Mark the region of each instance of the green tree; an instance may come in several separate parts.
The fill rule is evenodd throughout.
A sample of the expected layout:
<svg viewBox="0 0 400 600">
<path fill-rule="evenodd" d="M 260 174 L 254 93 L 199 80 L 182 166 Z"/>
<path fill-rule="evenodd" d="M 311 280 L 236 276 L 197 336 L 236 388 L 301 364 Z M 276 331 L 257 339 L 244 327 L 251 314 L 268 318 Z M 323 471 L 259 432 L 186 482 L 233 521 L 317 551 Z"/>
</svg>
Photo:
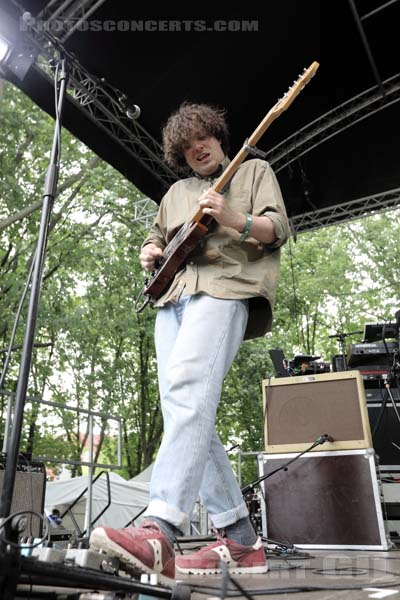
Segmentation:
<svg viewBox="0 0 400 600">
<path fill-rule="evenodd" d="M 152 333 L 154 315 L 151 310 L 139 317 L 134 313 L 133 304 L 143 280 L 143 275 L 137 261 L 138 250 L 145 231 L 134 222 L 133 203 L 141 194 L 109 166 L 103 163 L 67 132 L 63 132 L 63 153 L 59 193 L 52 216 L 29 390 L 31 396 L 50 396 L 56 402 L 99 412 L 116 414 L 123 418 L 127 474 L 132 476 L 151 462 L 161 434 L 161 418 L 158 406 Z M 36 242 L 41 203 L 42 186 L 53 125 L 52 121 L 11 85 L 5 84 L 0 107 L 4 125 L 0 140 L 1 156 L 0 248 L 1 304 L 0 338 L 6 348 Z M 58 416 L 58 426 L 52 426 L 56 437 L 66 440 L 70 459 L 79 459 L 88 437 L 88 420 L 57 408 L 50 413 L 53 420 Z M 38 451 L 43 445 L 44 423 L 49 419 L 49 409 L 34 404 L 26 411 L 23 441 L 26 450 Z M 25 307 L 15 343 L 15 349 L 6 382 L 8 390 L 15 391 L 24 323 L 26 319 Z M 98 459 L 108 426 L 104 419 L 100 425 L 100 444 L 96 450 Z"/>
<path fill-rule="evenodd" d="M 134 202 L 140 195 L 139 191 L 67 132 L 63 131 L 62 165 L 59 190 L 52 215 L 29 389 L 30 397 L 45 397 L 61 406 L 68 405 L 121 417 L 124 475 L 130 478 L 152 462 L 161 439 L 162 427 L 153 339 L 154 311 L 148 308 L 138 316 L 132 307 L 144 280 L 138 260 L 140 244 L 146 233 L 134 216 Z M 225 382 L 216 425 L 227 448 L 239 446 L 242 452 L 263 450 L 263 424 L 262 381 L 275 374 L 267 350 L 282 347 L 288 359 L 299 353 L 319 355 L 327 362 L 341 350 L 332 334 L 362 330 L 365 322 L 389 320 L 399 307 L 400 222 L 398 210 L 303 234 L 283 247 L 281 273 L 275 308 L 273 330 L 265 338 L 244 342 Z M 2 122 L 0 143 L 0 356 L 5 356 L 18 306 L 32 260 L 37 238 L 43 183 L 49 155 L 54 123 L 13 86 L 0 80 L 0 111 Z M 40 406 L 33 401 L 26 406 L 21 449 L 32 451 L 37 455 L 80 460 L 89 435 L 88 422 L 84 412 L 77 415 L 58 406 Z M 111 420 L 96 418 L 98 441 L 95 459 L 116 462 L 116 439 Z M 15 392 L 26 311 L 24 306 L 5 383 L 8 392 Z M 256 461 L 243 472 L 243 483 L 256 478 Z M 0 415 L 4 428 L 5 397 L 0 394 Z"/>
</svg>

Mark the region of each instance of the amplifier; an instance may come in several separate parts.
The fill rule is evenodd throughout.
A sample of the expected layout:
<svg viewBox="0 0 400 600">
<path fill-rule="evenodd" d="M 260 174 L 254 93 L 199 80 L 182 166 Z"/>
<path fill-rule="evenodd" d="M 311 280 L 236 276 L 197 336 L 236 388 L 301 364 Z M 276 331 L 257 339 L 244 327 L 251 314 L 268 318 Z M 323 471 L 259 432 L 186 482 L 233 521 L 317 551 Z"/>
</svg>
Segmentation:
<svg viewBox="0 0 400 600">
<path fill-rule="evenodd" d="M 372 364 L 360 365 L 356 366 L 355 369 L 360 371 L 361 375 L 368 374 L 387 375 L 388 375 L 389 371 L 389 367 L 388 364 L 378 364 L 370 363 Z"/>
<path fill-rule="evenodd" d="M 365 389 L 365 395 L 367 406 L 374 403 L 378 403 L 381 404 L 385 398 L 389 398 L 388 392 L 387 392 L 385 387 L 381 385 L 380 387 L 370 388 Z M 400 390 L 396 388 L 391 389 L 392 396 L 396 403 L 400 402 Z"/>
<path fill-rule="evenodd" d="M 391 383 L 395 381 L 390 376 L 388 364 L 367 364 L 365 365 L 356 365 L 351 368 L 357 370 L 361 373 L 365 388 L 375 388 L 380 385 L 383 384 L 384 380 L 390 380 Z"/>
<path fill-rule="evenodd" d="M 347 355 L 347 365 L 352 366 L 363 364 L 367 364 L 372 362 L 376 363 L 378 356 L 381 364 L 386 358 L 388 361 L 392 354 L 398 349 L 399 345 L 397 342 L 371 342 L 367 343 L 360 343 L 350 344 Z"/>
<path fill-rule="evenodd" d="M 45 488 L 46 484 L 46 471 L 43 463 L 21 458 L 18 462 L 15 480 L 14 490 L 10 514 L 20 511 L 33 511 L 43 515 L 44 513 Z M 41 538 L 43 525 L 42 521 L 36 516 L 27 513 L 27 526 L 20 534 L 20 538 L 27 537 Z M 0 457 L 0 494 L 3 486 L 5 467 L 5 462 L 4 457 Z"/>
<path fill-rule="evenodd" d="M 378 477 L 374 450 L 362 450 L 313 452 L 301 456 L 286 468 L 275 473 L 263 481 L 265 501 L 261 507 L 264 536 L 278 542 L 294 544 L 298 547 L 320 549 L 354 549 L 367 550 L 371 549 L 388 550 L 388 542 L 385 530 L 381 503 L 380 484 Z M 298 455 L 291 454 L 259 455 L 259 468 L 260 476 L 264 476 L 285 465 Z"/>
<path fill-rule="evenodd" d="M 265 415 L 265 451 L 270 453 L 299 452 L 306 450 L 320 435 L 327 433 L 333 438 L 334 442 L 326 442 L 322 448 L 329 450 L 372 448 L 372 442 L 362 378 L 358 370 L 341 372 L 282 378 L 274 378 L 262 381 Z M 317 446 L 315 451 L 321 450 L 321 446 Z"/>
</svg>

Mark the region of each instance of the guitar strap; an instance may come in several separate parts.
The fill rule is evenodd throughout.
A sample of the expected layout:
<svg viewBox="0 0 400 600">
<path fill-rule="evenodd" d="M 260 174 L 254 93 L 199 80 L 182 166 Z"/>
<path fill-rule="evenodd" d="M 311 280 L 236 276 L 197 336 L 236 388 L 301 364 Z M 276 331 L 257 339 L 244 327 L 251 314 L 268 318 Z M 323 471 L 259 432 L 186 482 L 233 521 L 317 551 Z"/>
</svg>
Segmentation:
<svg viewBox="0 0 400 600">
<path fill-rule="evenodd" d="M 221 176 L 224 171 L 224 168 L 222 164 L 220 164 L 214 173 L 206 177 L 194 171 L 192 172 L 192 176 L 200 180 L 208 180 L 212 179 L 216 180 L 217 179 Z M 229 189 L 232 178 L 231 178 L 219 192 L 222 195 Z"/>
<path fill-rule="evenodd" d="M 201 180 L 210 179 L 212 178 L 215 179 L 221 176 L 223 172 L 224 168 L 223 167 L 220 163 L 215 172 L 210 175 L 206 176 L 203 176 L 195 171 L 192 171 L 191 175 Z"/>
<path fill-rule="evenodd" d="M 261 150 L 255 146 L 250 146 L 247 144 L 248 140 L 248 138 L 243 145 L 243 149 L 249 154 L 261 159 L 266 160 L 267 156 L 267 153 Z"/>
</svg>

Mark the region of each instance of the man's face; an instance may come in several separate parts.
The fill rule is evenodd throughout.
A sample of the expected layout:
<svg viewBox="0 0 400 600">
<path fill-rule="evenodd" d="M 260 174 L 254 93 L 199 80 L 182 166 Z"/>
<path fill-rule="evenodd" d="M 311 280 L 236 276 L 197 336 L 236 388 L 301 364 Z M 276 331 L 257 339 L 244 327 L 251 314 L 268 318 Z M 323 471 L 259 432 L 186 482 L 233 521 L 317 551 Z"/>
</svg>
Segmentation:
<svg viewBox="0 0 400 600">
<path fill-rule="evenodd" d="M 214 136 L 210 136 L 206 137 L 202 136 L 196 136 L 189 141 L 188 146 L 184 151 L 185 160 L 192 170 L 203 176 L 208 176 L 215 172 L 225 156 L 220 143 Z"/>
</svg>

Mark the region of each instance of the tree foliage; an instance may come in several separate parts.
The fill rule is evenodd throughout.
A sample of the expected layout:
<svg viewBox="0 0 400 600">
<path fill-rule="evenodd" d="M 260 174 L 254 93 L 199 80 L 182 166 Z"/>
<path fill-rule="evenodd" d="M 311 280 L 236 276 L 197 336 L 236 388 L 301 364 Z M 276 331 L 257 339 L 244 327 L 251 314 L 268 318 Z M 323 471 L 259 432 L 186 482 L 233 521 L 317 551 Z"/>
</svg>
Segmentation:
<svg viewBox="0 0 400 600">
<path fill-rule="evenodd" d="M 133 203 L 141 194 L 119 174 L 64 130 L 62 149 L 62 166 L 58 197 L 52 214 L 29 390 L 29 396 L 46 398 L 60 405 L 76 406 L 81 410 L 114 415 L 120 417 L 126 474 L 132 476 L 150 463 L 159 442 L 162 426 L 159 408 L 152 330 L 154 315 L 152 310 L 137 316 L 133 309 L 134 300 L 143 282 L 143 274 L 137 260 L 139 246 L 145 234 L 141 226 L 133 222 Z M 1 168 L 0 191 L 0 261 L 1 309 L 0 334 L 3 350 L 7 347 L 21 295 L 32 259 L 37 238 L 43 182 L 51 143 L 53 122 L 19 92 L 6 83 L 0 103 L 3 127 L 0 143 Z M 39 408 L 35 402 L 26 410 L 23 443 L 25 450 L 48 456 L 78 460 L 87 442 L 89 431 L 87 414 L 83 412 L 76 414 L 58 407 Z M 21 317 L 5 387 L 10 392 L 15 392 L 26 313 L 26 305 Z M 106 418 L 99 417 L 96 426 L 102 442 L 113 422 Z M 47 430 L 68 451 L 62 455 L 55 441 L 52 451 L 46 441 Z M 115 451 L 109 462 L 116 464 Z"/>
<path fill-rule="evenodd" d="M 94 419 L 97 438 L 96 461 L 116 463 L 115 427 L 112 420 L 101 415 L 114 415 L 121 419 L 124 474 L 130 478 L 153 461 L 162 433 L 153 334 L 154 313 L 150 308 L 138 315 L 133 311 L 134 300 L 143 282 L 143 274 L 138 262 L 139 247 L 145 234 L 143 227 L 134 220 L 133 203 L 141 195 L 139 191 L 67 132 L 63 131 L 62 166 L 59 192 L 52 215 L 29 388 L 29 396 L 44 398 L 56 404 L 40 406 L 34 401 L 26 406 L 21 449 L 39 455 L 79 461 L 86 446 L 89 434 L 87 410 L 102 414 Z M 362 330 L 365 323 L 389 320 L 399 306 L 400 225 L 399 211 L 391 211 L 352 222 L 299 235 L 295 243 L 292 238 L 283 249 L 281 273 L 275 308 L 274 331 L 266 337 L 244 343 L 225 382 L 217 426 L 226 447 L 237 446 L 244 452 L 263 450 L 263 428 L 262 381 L 274 374 L 267 350 L 281 347 L 289 359 L 298 353 L 317 355 L 328 361 L 341 350 L 336 339 L 328 336 Z M 0 141 L 0 320 L 1 357 L 5 358 L 15 317 L 33 257 L 38 231 L 43 183 L 51 145 L 53 122 L 11 85 L 3 84 L 0 93 L 0 111 L 2 122 Z M 26 313 L 24 305 L 4 386 L 8 392 L 15 392 Z M 0 410 L 4 425 L 6 395 L 2 395 Z M 246 478 L 255 476 L 254 465 L 246 471 Z M 62 406 L 76 406 L 81 412 L 75 413 Z"/>
</svg>

